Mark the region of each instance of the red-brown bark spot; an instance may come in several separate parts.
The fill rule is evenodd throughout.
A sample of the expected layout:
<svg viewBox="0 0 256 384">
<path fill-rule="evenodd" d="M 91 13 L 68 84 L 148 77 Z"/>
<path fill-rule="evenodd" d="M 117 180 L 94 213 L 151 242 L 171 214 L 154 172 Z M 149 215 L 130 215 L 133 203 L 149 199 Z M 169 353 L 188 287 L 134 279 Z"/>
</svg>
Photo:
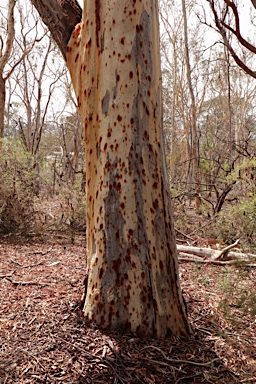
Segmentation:
<svg viewBox="0 0 256 384">
<path fill-rule="evenodd" d="M 131 70 L 129 74 L 130 79 L 134 78 L 133 77 L 133 72 Z"/>
<path fill-rule="evenodd" d="M 146 276 L 144 270 L 141 274 L 142 281 L 143 280 L 144 280 Z"/>
<path fill-rule="evenodd" d="M 106 142 L 104 146 L 104 151 L 106 151 L 108 144 Z"/>
<path fill-rule="evenodd" d="M 119 115 L 118 114 L 117 119 L 119 122 L 122 121 L 122 116 Z"/>
<path fill-rule="evenodd" d="M 104 271 L 102 267 L 99 272 L 99 279 L 102 279 Z"/>
<path fill-rule="evenodd" d="M 103 228 L 103 224 L 101 222 L 100 226 L 100 230 L 104 229 Z"/>
<path fill-rule="evenodd" d="M 98 257 L 96 257 L 95 260 L 95 267 L 98 263 Z"/>
<path fill-rule="evenodd" d="M 128 249 L 127 252 L 125 259 L 127 263 L 130 263 L 131 261 L 131 257 L 130 253 L 131 253 L 130 249 Z"/>
<path fill-rule="evenodd" d="M 125 38 L 123 36 L 120 41 L 122 45 L 123 43 L 123 46 L 125 42 Z"/>
<path fill-rule="evenodd" d="M 163 264 L 162 260 L 160 260 L 159 265 L 159 266 L 162 271 L 164 267 Z"/>
<path fill-rule="evenodd" d="M 159 205 L 158 199 L 155 199 L 153 203 L 153 206 L 155 210 L 157 210 Z"/>
<path fill-rule="evenodd" d="M 155 181 L 153 184 L 153 189 L 157 189 L 158 185 L 157 181 L 156 183 Z"/>
<path fill-rule="evenodd" d="M 151 114 L 149 112 L 149 110 L 146 104 L 145 103 L 144 101 L 143 104 L 143 105 L 145 109 L 147 115 Z"/>
<path fill-rule="evenodd" d="M 75 61 L 76 63 L 79 57 L 79 53 L 78 52 L 75 58 Z"/>
<path fill-rule="evenodd" d="M 136 268 L 136 263 L 134 262 L 132 262 L 132 268 L 136 269 L 134 268 Z"/>
</svg>

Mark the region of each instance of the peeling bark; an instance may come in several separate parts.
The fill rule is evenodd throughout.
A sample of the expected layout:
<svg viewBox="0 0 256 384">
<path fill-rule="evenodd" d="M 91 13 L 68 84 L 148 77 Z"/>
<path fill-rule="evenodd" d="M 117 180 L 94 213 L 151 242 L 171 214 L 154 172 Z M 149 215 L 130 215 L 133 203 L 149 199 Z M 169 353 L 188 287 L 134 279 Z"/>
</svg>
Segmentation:
<svg viewBox="0 0 256 384">
<path fill-rule="evenodd" d="M 163 151 L 162 125 L 161 78 L 158 33 L 158 13 L 156 1 L 127 2 L 114 0 L 109 2 L 98 1 L 86 3 L 82 22 L 74 30 L 67 49 L 67 61 L 76 93 L 85 131 L 86 168 L 87 182 L 86 188 L 87 210 L 87 250 L 88 280 L 84 308 L 84 316 L 105 328 L 122 328 L 139 334 L 161 337 L 170 332 L 177 335 L 187 334 L 190 330 L 182 298 L 179 282 L 177 255 Z"/>
</svg>

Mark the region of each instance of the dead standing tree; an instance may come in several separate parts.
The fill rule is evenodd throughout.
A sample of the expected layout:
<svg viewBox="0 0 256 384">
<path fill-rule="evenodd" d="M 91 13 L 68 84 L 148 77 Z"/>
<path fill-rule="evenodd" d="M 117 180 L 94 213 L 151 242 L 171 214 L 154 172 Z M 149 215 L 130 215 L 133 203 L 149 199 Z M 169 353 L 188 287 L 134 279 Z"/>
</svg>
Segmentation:
<svg viewBox="0 0 256 384">
<path fill-rule="evenodd" d="M 163 337 L 168 333 L 183 335 L 190 333 L 190 329 L 180 288 L 177 255 L 168 184 L 166 175 L 162 134 L 162 116 L 161 81 L 157 0 L 129 1 L 114 0 L 109 2 L 99 0 L 84 3 L 83 14 L 75 0 L 31 0 L 50 29 L 66 60 L 72 79 L 85 132 L 87 221 L 87 274 L 84 311 L 85 317 L 105 328 L 121 328 L 143 335 Z"/>
</svg>

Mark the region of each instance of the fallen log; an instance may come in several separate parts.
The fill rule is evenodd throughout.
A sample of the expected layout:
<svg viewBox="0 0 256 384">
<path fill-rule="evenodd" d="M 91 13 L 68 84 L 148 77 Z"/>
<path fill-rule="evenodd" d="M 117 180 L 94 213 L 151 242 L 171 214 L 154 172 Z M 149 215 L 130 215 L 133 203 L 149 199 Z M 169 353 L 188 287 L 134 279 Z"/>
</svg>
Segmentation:
<svg viewBox="0 0 256 384">
<path fill-rule="evenodd" d="M 221 261 L 227 261 L 231 260 L 240 261 L 244 261 L 248 262 L 252 261 L 256 261 L 256 256 L 255 254 L 230 251 L 233 248 L 237 245 L 237 242 L 221 250 L 216 250 L 209 248 L 196 247 L 192 246 L 177 245 L 177 247 L 178 251 L 187 254 L 191 254 L 205 259 L 209 259 L 212 261 L 217 261 L 221 259 Z"/>
<path fill-rule="evenodd" d="M 194 255 L 181 252 L 179 254 L 178 260 L 180 261 L 189 262 L 202 263 L 206 264 L 223 265 L 237 265 L 237 264 L 241 265 L 241 263 L 245 263 L 246 266 L 251 267 L 256 267 L 256 264 L 252 263 L 248 262 L 250 261 L 237 260 L 237 259 L 222 261 L 224 260 L 206 259 L 202 258 Z"/>
</svg>

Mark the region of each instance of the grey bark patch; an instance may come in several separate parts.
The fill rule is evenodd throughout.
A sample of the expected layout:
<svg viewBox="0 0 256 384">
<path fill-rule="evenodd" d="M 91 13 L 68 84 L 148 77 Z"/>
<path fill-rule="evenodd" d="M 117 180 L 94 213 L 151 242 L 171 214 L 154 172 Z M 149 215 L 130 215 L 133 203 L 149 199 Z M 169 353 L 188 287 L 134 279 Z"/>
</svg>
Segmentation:
<svg viewBox="0 0 256 384">
<path fill-rule="evenodd" d="M 109 107 L 110 98 L 110 94 L 109 90 L 107 90 L 103 99 L 102 100 L 102 113 L 106 116 L 107 116 Z"/>
</svg>

